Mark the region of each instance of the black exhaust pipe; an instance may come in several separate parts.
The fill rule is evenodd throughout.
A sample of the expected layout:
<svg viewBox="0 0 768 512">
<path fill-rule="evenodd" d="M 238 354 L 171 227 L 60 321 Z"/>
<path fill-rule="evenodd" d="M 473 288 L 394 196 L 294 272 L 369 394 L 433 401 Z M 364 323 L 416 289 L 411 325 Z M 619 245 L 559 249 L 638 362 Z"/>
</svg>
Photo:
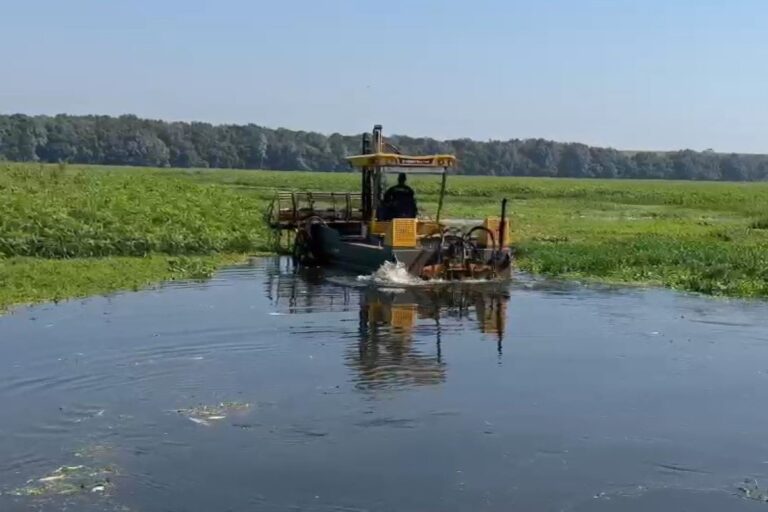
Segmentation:
<svg viewBox="0 0 768 512">
<path fill-rule="evenodd" d="M 498 236 L 499 244 L 499 252 L 503 249 L 505 241 L 506 223 L 506 216 L 507 198 L 503 198 L 501 205 L 501 213 L 499 227 L 499 238 Z"/>
</svg>

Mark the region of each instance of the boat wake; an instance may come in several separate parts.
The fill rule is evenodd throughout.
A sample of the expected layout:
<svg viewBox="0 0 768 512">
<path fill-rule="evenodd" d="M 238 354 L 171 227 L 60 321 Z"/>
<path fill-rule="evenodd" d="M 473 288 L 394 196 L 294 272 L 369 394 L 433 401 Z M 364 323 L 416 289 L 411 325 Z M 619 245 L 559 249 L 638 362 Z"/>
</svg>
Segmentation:
<svg viewBox="0 0 768 512">
<path fill-rule="evenodd" d="M 443 284 L 479 284 L 493 282 L 492 280 L 484 279 L 464 279 L 460 281 L 452 281 L 441 279 L 424 280 L 409 273 L 405 265 L 400 262 L 391 262 L 387 261 L 382 264 L 380 268 L 370 275 L 359 275 L 356 281 L 371 284 L 377 286 L 387 288 L 401 288 L 421 286 L 431 286 Z"/>
<path fill-rule="evenodd" d="M 412 286 L 419 286 L 429 283 L 409 273 L 403 263 L 387 261 L 382 264 L 380 268 L 370 275 L 361 275 L 357 277 L 358 281 L 366 282 L 381 286 L 391 286 L 395 287 Z"/>
</svg>

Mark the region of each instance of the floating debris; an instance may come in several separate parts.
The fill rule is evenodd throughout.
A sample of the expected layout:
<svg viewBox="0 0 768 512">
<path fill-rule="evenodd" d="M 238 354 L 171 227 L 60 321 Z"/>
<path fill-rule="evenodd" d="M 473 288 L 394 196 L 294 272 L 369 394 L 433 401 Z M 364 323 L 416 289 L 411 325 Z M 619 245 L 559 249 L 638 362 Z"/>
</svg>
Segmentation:
<svg viewBox="0 0 768 512">
<path fill-rule="evenodd" d="M 113 467 L 93 468 L 83 465 L 62 466 L 48 475 L 28 481 L 26 486 L 12 490 L 8 494 L 16 496 L 35 497 L 61 496 L 92 492 L 107 493 L 112 486 L 112 479 L 116 472 Z"/>
<path fill-rule="evenodd" d="M 222 402 L 217 405 L 203 405 L 195 407 L 182 409 L 177 409 L 176 412 L 186 417 L 191 421 L 197 424 L 205 426 L 211 426 L 213 422 L 223 420 L 233 413 L 248 410 L 251 404 L 238 402 Z"/>
<path fill-rule="evenodd" d="M 104 459 L 114 454 L 114 447 L 110 444 L 90 444 L 81 446 L 78 450 L 74 452 L 74 456 L 80 459 Z"/>
<path fill-rule="evenodd" d="M 738 490 L 742 492 L 745 498 L 768 503 L 768 489 L 760 489 L 756 480 L 752 479 L 745 479 L 743 483 L 738 486 Z"/>
</svg>

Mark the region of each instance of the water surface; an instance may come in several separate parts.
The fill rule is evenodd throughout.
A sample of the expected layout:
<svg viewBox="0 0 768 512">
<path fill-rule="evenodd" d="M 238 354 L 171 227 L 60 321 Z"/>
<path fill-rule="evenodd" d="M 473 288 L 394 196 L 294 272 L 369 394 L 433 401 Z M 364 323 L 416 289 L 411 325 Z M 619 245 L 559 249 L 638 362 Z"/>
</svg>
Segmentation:
<svg viewBox="0 0 768 512">
<path fill-rule="evenodd" d="M 740 497 L 737 487 L 746 477 L 768 482 L 768 304 L 719 300 L 664 291 L 586 287 L 524 280 L 508 285 L 382 291 L 343 275 L 296 275 L 286 260 L 266 259 L 223 272 L 208 282 L 170 284 L 157 289 L 23 309 L 0 318 L 0 486 L 0 510 L 157 511 L 440 511 L 768 510 L 768 504 Z M 18 496 L 11 494 L 65 466 L 109 467 L 108 489 L 66 495 Z M 184 410 L 228 402 L 244 405 L 204 422 L 194 422 Z"/>
</svg>

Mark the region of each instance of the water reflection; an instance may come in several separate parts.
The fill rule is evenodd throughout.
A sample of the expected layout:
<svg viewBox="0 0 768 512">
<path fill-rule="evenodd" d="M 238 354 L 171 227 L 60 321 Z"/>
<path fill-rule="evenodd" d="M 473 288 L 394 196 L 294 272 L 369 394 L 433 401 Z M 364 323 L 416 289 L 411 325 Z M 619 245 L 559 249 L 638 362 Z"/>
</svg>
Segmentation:
<svg viewBox="0 0 768 512">
<path fill-rule="evenodd" d="M 295 314 L 299 313 L 352 311 L 358 305 L 353 298 L 355 294 L 354 279 L 348 276 L 350 286 L 336 286 L 328 283 L 326 274 L 321 269 L 312 269 L 296 272 L 289 258 L 278 258 L 266 270 L 265 275 L 266 295 L 274 307 L 283 313 Z"/>
<path fill-rule="evenodd" d="M 509 295 L 507 286 L 502 283 L 427 286 L 403 288 L 383 288 L 360 283 L 355 276 L 329 275 L 320 271 L 295 273 L 290 264 L 282 260 L 267 274 L 266 285 L 268 298 L 279 314 L 301 314 L 358 311 L 358 329 L 351 335 L 345 363 L 355 371 L 355 380 L 359 388 L 372 389 L 437 384 L 446 380 L 446 368 L 442 338 L 447 333 L 474 331 L 493 341 L 499 358 L 501 357 L 506 324 Z M 310 323 L 305 329 L 320 329 Z"/>
<path fill-rule="evenodd" d="M 349 358 L 349 364 L 357 369 L 359 376 L 359 386 L 372 388 L 389 386 L 394 383 L 402 385 L 420 385 L 441 383 L 445 378 L 445 366 L 443 359 L 442 336 L 445 322 L 450 322 L 453 327 L 473 329 L 495 337 L 497 351 L 501 356 L 506 317 L 506 306 L 509 298 L 503 287 L 453 286 L 393 290 L 366 288 L 360 291 L 359 308 L 359 338 L 356 351 Z"/>
</svg>

